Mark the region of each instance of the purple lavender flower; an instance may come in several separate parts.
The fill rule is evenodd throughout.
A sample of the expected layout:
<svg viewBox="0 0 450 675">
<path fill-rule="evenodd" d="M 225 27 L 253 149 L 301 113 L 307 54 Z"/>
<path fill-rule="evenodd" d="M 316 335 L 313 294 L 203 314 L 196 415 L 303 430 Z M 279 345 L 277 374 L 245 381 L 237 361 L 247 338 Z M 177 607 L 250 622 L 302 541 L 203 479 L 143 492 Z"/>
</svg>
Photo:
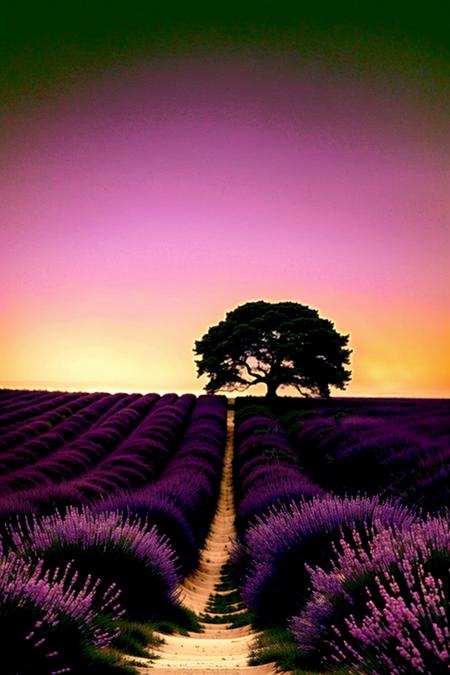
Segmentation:
<svg viewBox="0 0 450 675">
<path fill-rule="evenodd" d="M 450 456 L 450 407 L 448 401 L 375 401 L 362 403 L 349 401 L 316 409 L 313 417 L 308 420 L 299 416 L 297 423 L 290 421 L 289 436 L 304 470 L 328 490 L 341 493 L 363 490 L 372 494 L 379 492 L 434 511 L 450 504 L 449 474 Z"/>
<path fill-rule="evenodd" d="M 408 528 L 386 527 L 376 521 L 362 533 L 355 529 L 335 546 L 334 561 L 325 569 L 318 566 L 311 570 L 311 596 L 303 611 L 292 619 L 291 629 L 302 652 L 314 656 L 317 663 L 321 659 L 328 665 L 347 663 L 359 668 L 364 664 L 378 663 L 377 672 L 390 673 L 429 672 L 443 672 L 450 660 L 449 653 L 450 641 L 448 609 L 449 605 L 450 529 L 448 518 L 440 517 L 414 523 Z"/>
<path fill-rule="evenodd" d="M 266 514 L 271 507 L 279 506 L 293 500 L 299 500 L 324 494 L 320 487 L 304 475 L 300 468 L 286 433 L 281 423 L 272 417 L 269 411 L 262 406 L 254 408 L 255 414 L 250 415 L 245 408 L 238 414 L 235 435 L 236 454 L 235 463 L 235 480 L 237 509 L 236 528 L 239 536 L 243 538 L 249 525 L 257 517 Z M 242 569 L 236 572 L 242 575 Z"/>
<path fill-rule="evenodd" d="M 193 569 L 198 559 L 198 549 L 189 522 L 182 509 L 170 499 L 170 495 L 166 494 L 164 490 L 159 491 L 149 488 L 144 491 L 132 494 L 125 494 L 119 497 L 113 497 L 96 505 L 96 511 L 110 511 L 119 512 L 139 520 L 144 527 L 155 528 L 160 535 L 164 535 L 170 542 L 180 561 L 182 574 L 186 574 Z M 186 487 L 185 483 L 180 481 L 180 490 Z"/>
<path fill-rule="evenodd" d="M 11 553 L 0 558 L 0 647 L 2 655 L 2 672 L 12 673 L 25 672 L 53 675 L 57 673 L 77 671 L 86 659 L 84 649 L 90 645 L 99 648 L 108 647 L 120 631 L 113 625 L 122 614 L 118 599 L 119 593 L 117 587 L 109 586 L 93 606 L 93 598 L 98 595 L 98 582 L 88 578 L 82 583 L 70 563 L 64 568 L 53 573 L 45 572 L 42 560 L 35 563 L 20 558 Z M 109 614 L 112 624 L 98 623 L 99 613 Z"/>
<path fill-rule="evenodd" d="M 255 612 L 263 623 L 277 624 L 286 622 L 305 601 L 309 582 L 309 574 L 304 564 L 311 566 L 327 563 L 333 550 L 333 542 L 339 538 L 342 529 L 361 528 L 376 520 L 387 526 L 396 525 L 402 528 L 409 527 L 414 521 L 414 515 L 404 507 L 389 501 L 383 502 L 376 498 L 361 497 L 345 498 L 327 496 L 323 498 L 313 497 L 311 501 L 304 501 L 273 509 L 264 518 L 259 518 L 247 529 L 243 544 L 247 566 L 246 574 L 242 588 L 242 596 L 246 605 Z"/>
<path fill-rule="evenodd" d="M 362 667 L 376 668 L 379 675 L 405 675 L 409 673 L 444 673 L 450 671 L 450 639 L 449 594 L 445 591 L 442 579 L 434 576 L 420 564 L 415 569 L 407 561 L 399 564 L 403 582 L 400 587 L 397 574 L 387 572 L 376 577 L 378 597 L 367 591 L 366 615 L 358 622 L 352 614 L 345 620 L 346 626 L 345 632 L 335 628 L 335 636 L 330 643 L 332 663 L 349 663 L 360 672 Z"/>
<path fill-rule="evenodd" d="M 118 513 L 94 513 L 86 508 L 77 509 L 70 507 L 64 515 L 56 514 L 39 518 L 29 519 L 26 526 L 19 526 L 11 532 L 11 538 L 18 554 L 44 560 L 46 569 L 53 569 L 72 559 L 81 576 L 92 575 L 101 579 L 99 590 L 103 592 L 114 582 L 122 591 L 121 601 L 129 616 L 140 619 L 163 615 L 177 604 L 177 585 L 179 578 L 175 553 L 166 538 L 159 535 L 154 527 L 150 529 L 143 527 L 138 519 L 127 518 Z"/>
</svg>

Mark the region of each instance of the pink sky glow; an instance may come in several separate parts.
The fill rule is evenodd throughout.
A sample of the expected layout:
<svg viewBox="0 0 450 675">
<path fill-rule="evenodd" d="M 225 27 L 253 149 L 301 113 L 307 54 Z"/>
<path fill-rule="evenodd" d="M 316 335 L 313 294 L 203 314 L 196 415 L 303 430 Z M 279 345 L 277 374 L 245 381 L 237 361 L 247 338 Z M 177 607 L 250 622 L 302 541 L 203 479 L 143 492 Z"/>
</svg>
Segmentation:
<svg viewBox="0 0 450 675">
<path fill-rule="evenodd" d="M 192 354 L 193 341 L 234 307 L 250 299 L 291 300 L 309 304 L 351 336 L 353 380 L 348 395 L 450 396 L 449 239 L 448 139 L 440 114 L 407 90 L 387 91 L 376 84 L 341 76 L 332 79 L 319 69 L 290 63 L 229 61 L 219 64 L 212 60 L 168 61 L 115 71 L 38 104 L 3 125 L 0 212 L 0 244 L 2 328 L 0 335 L 0 386 L 198 391 Z"/>
</svg>

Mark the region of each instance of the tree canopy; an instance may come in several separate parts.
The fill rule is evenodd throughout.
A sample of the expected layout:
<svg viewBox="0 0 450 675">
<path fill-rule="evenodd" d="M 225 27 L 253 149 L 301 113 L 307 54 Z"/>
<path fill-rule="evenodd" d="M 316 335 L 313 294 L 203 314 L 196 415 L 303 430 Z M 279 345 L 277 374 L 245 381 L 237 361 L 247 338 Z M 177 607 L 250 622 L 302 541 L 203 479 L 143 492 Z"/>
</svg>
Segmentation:
<svg viewBox="0 0 450 675">
<path fill-rule="evenodd" d="M 279 386 L 293 386 L 304 396 L 330 397 L 330 386 L 343 390 L 351 377 L 351 372 L 343 366 L 349 364 L 351 350 L 347 348 L 349 336 L 339 334 L 331 321 L 320 317 L 316 309 L 294 302 L 273 303 L 262 301 L 254 301 L 242 305 L 227 313 L 225 319 L 210 328 L 202 338 L 195 342 L 194 353 L 199 357 L 196 361 L 198 376 L 205 374 L 210 378 L 204 389 L 211 393 L 219 391 L 243 391 L 256 384 L 263 383 L 267 386 L 267 397 L 275 397 Z"/>
</svg>

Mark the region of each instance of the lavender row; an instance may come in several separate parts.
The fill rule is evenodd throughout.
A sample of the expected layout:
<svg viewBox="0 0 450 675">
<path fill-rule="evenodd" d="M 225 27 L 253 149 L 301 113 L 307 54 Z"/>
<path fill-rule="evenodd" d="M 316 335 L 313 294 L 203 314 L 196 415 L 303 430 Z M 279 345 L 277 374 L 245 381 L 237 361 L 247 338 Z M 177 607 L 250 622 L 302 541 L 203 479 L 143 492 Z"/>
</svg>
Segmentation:
<svg viewBox="0 0 450 675">
<path fill-rule="evenodd" d="M 69 563 L 62 571 L 45 574 L 43 561 L 36 563 L 11 553 L 0 557 L 0 641 L 2 657 L 2 672 L 6 674 L 19 673 L 35 673 L 41 675 L 59 675 L 66 672 L 75 675 L 95 673 L 95 655 L 98 649 L 110 646 L 119 633 L 114 623 L 121 617 L 121 610 L 117 604 L 115 588 L 111 588 L 99 596 L 97 582 L 87 578 L 79 585 L 77 574 Z M 109 623 L 99 624 L 98 619 L 101 614 L 110 616 Z M 98 596 L 95 604 L 93 600 L 94 594 Z"/>
<path fill-rule="evenodd" d="M 23 408 L 25 405 L 29 405 L 32 401 L 43 400 L 56 394 L 46 391 L 11 390 L 0 390 L 0 408 L 2 416 L 19 408 Z"/>
<path fill-rule="evenodd" d="M 74 394 L 63 394 L 63 392 L 52 392 L 41 390 L 1 390 L 0 403 L 1 416 L 17 410 L 21 410 L 30 405 L 50 400 L 54 397 L 64 395 L 72 396 Z"/>
<path fill-rule="evenodd" d="M 39 463 L 39 452 L 34 455 L 35 463 L 16 473 L 17 485 L 10 485 L 9 493 L 4 495 L 0 501 L 0 511 L 4 521 L 16 513 L 49 512 L 70 504 L 86 504 L 90 501 L 87 495 L 78 490 L 75 485 L 77 475 L 90 468 L 107 455 L 117 437 L 122 438 L 136 427 L 159 399 L 158 395 L 152 394 L 145 396 L 130 397 L 130 405 L 110 416 L 104 416 L 115 399 L 108 394 L 105 405 L 103 399 L 92 406 L 84 415 L 90 428 L 73 441 L 66 443 L 61 435 L 51 436 L 57 450 L 49 462 L 55 467 L 52 475 L 47 472 L 48 460 L 45 458 Z M 162 397 L 161 405 L 168 404 L 178 397 L 174 395 Z M 54 472 L 59 467 L 61 472 L 59 478 Z M 28 476 L 28 485 L 22 482 Z M 10 474 L 8 478 L 15 478 Z"/>
<path fill-rule="evenodd" d="M 179 578 L 175 554 L 168 541 L 150 529 L 117 513 L 94 514 L 90 509 L 69 508 L 64 515 L 58 514 L 42 518 L 30 517 L 21 528 L 17 525 L 10 528 L 11 550 L 6 554 L 0 554 L 0 620 L 2 652 L 2 668 L 6 665 L 6 673 L 26 672 L 53 675 L 69 672 L 73 675 L 95 675 L 103 670 L 104 658 L 99 651 L 113 643 L 121 632 L 116 620 L 123 617 L 129 620 L 170 619 L 180 611 L 177 590 Z M 118 657 L 110 656 L 108 661 L 112 669 L 105 672 L 131 672 L 114 667 Z"/>
<path fill-rule="evenodd" d="M 118 513 L 95 513 L 87 507 L 69 507 L 65 513 L 39 517 L 30 516 L 23 525 L 10 526 L 11 551 L 22 558 L 41 563 L 44 569 L 52 571 L 62 568 L 72 562 L 81 580 L 93 578 L 99 579 L 94 596 L 94 604 L 98 604 L 113 584 L 120 591 L 120 604 L 129 618 L 142 619 L 160 616 L 176 602 L 176 586 L 179 579 L 175 554 L 169 542 L 157 534 L 155 530 L 143 526 L 137 520 L 124 517 Z"/>
<path fill-rule="evenodd" d="M 96 400 L 78 413 L 71 415 L 57 427 L 28 442 L 0 456 L 0 466 L 6 473 L 0 480 L 4 492 L 21 490 L 62 480 L 64 476 L 57 473 L 57 467 L 61 465 L 63 471 L 69 471 L 72 457 L 78 453 L 82 459 L 88 462 L 91 449 L 90 441 L 95 441 L 101 435 L 101 427 L 117 422 L 123 409 L 138 406 L 147 408 L 139 403 L 143 397 L 123 397 L 123 395 L 107 395 Z M 155 399 L 151 398 L 151 406 Z M 93 451 L 92 458 L 96 458 Z"/>
<path fill-rule="evenodd" d="M 16 594 L 4 612 L 5 604 L 0 610 L 0 624 L 18 616 L 14 630 L 15 651 L 25 644 L 28 649 L 22 648 L 23 668 L 42 666 L 42 673 L 83 673 L 98 672 L 91 665 L 93 650 L 112 643 L 118 630 L 111 629 L 111 620 L 120 616 L 133 620 L 183 620 L 177 592 L 177 583 L 194 565 L 214 513 L 222 468 L 226 429 L 226 401 L 218 397 L 166 397 L 159 414 L 154 418 L 159 424 L 137 426 L 125 447 L 139 449 L 139 440 L 148 439 L 150 431 L 167 445 L 171 438 L 170 424 L 176 425 L 183 419 L 188 422 L 164 471 L 153 484 L 136 491 L 131 485 L 116 498 L 102 500 L 92 507 L 69 507 L 63 512 L 47 516 L 27 516 L 6 526 L 9 560 L 26 560 L 25 584 L 40 584 L 42 597 L 31 591 L 32 601 L 22 607 Z M 65 634 L 56 625 L 51 630 L 46 623 L 49 608 L 44 598 L 51 597 L 65 627 L 68 616 L 58 599 L 68 595 L 74 605 L 81 603 L 92 619 L 98 633 L 94 635 L 88 623 L 82 618 L 72 626 L 72 632 Z M 4 556 L 0 567 L 9 567 L 12 571 L 4 591 L 0 580 L 0 595 L 11 589 L 11 575 L 20 582 L 20 573 Z M 14 655 L 7 647 L 2 651 L 3 662 Z M 43 646 L 47 640 L 50 651 Z"/>
<path fill-rule="evenodd" d="M 51 392 L 42 392 L 29 398 L 25 391 L 24 395 L 19 397 L 17 404 L 10 408 L 2 405 L 0 409 L 0 428 L 2 433 L 8 430 L 16 427 L 54 408 L 59 405 L 63 405 L 82 397 L 88 396 L 88 394 Z"/>
<path fill-rule="evenodd" d="M 323 406 L 312 411 L 307 409 L 292 413 L 282 418 L 301 465 L 308 475 L 333 492 L 344 493 L 363 491 L 372 494 L 381 492 L 433 511 L 450 505 L 450 403 L 446 401 L 415 401 L 410 403 L 369 404 L 352 408 L 347 404 L 340 407 Z"/>
<path fill-rule="evenodd" d="M 366 527 L 364 534 L 354 530 L 340 540 L 330 564 L 325 568 L 319 565 L 311 570 L 311 585 L 309 599 L 302 611 L 291 619 L 290 628 L 301 650 L 313 667 L 345 667 L 352 672 L 373 672 L 398 675 L 405 673 L 445 673 L 450 669 L 450 614 L 449 607 L 450 529 L 448 517 L 429 517 L 424 521 L 418 521 L 408 528 L 386 527 L 378 522 Z"/>
<path fill-rule="evenodd" d="M 158 524 L 159 530 L 173 540 L 184 573 L 194 567 L 214 511 L 222 466 L 226 427 L 226 400 L 220 397 L 201 396 L 196 402 L 194 396 L 167 395 L 160 398 L 154 394 L 137 399 L 84 435 L 82 441 L 77 441 L 16 474 L 33 476 L 39 487 L 5 495 L 0 502 L 0 512 L 4 524 L 19 515 L 23 517 L 32 512 L 49 513 L 70 505 L 96 505 L 96 511 L 117 510 L 138 516 L 148 524 Z M 130 434 L 128 424 L 133 424 L 135 430 Z M 142 418 L 142 413 L 150 407 L 150 411 Z M 4 535 L 9 542 L 9 536 L 3 527 Z M 75 473 L 82 470 L 82 475 L 73 477 Z M 61 483 L 54 482 L 57 475 Z M 118 443 L 120 435 L 125 439 Z"/>
<path fill-rule="evenodd" d="M 27 395 L 31 395 L 36 392 L 30 391 L 19 390 L 13 389 L 4 389 L 0 388 L 0 405 L 9 405 L 21 397 Z"/>
<path fill-rule="evenodd" d="M 268 511 L 272 506 L 288 503 L 293 500 L 325 494 L 323 489 L 307 477 L 300 468 L 285 431 L 282 426 L 264 406 L 242 408 L 236 415 L 235 426 L 235 445 L 234 478 L 236 509 L 236 525 L 239 536 L 243 534 L 252 521 Z"/>
<path fill-rule="evenodd" d="M 415 515 L 399 504 L 374 497 L 350 497 L 342 498 L 329 495 L 325 497 L 316 497 L 271 509 L 269 513 L 257 519 L 246 531 L 241 543 L 241 563 L 244 567 L 241 594 L 245 603 L 263 625 L 286 625 L 287 620 L 301 607 L 307 594 L 310 581 L 309 569 L 315 565 L 322 565 L 326 568 L 332 556 L 335 544 L 343 533 L 354 528 L 362 530 L 373 522 L 379 522 L 388 527 L 394 525 L 400 528 L 407 528 L 415 521 Z"/>
<path fill-rule="evenodd" d="M 36 456 L 38 449 L 48 453 L 51 448 L 51 439 L 60 436 L 62 440 L 75 436 L 83 430 L 83 425 L 90 423 L 92 412 L 106 410 L 113 404 L 114 400 L 110 395 L 87 394 L 70 402 L 59 405 L 40 415 L 35 419 L 26 422 L 13 429 L 9 429 L 0 436 L 0 466 L 3 474 L 9 469 L 8 461 L 18 452 L 25 451 L 28 447 L 36 449 Z M 28 445 L 31 440 L 35 442 Z M 12 461 L 11 466 L 15 466 Z"/>
<path fill-rule="evenodd" d="M 179 398 L 175 395 L 158 396 L 154 393 L 132 400 L 130 404 L 114 413 L 103 418 L 86 432 L 72 442 L 61 445 L 56 452 L 14 473 L 7 475 L 0 483 L 11 492 L 25 490 L 24 497 L 33 497 L 29 492 L 30 488 L 37 488 L 49 501 L 54 493 L 57 500 L 71 503 L 85 499 L 93 499 L 153 480 L 161 470 L 173 451 L 188 422 L 189 416 L 195 397 L 189 394 Z"/>
<path fill-rule="evenodd" d="M 289 628 L 298 644 L 297 666 L 309 672 L 339 667 L 339 672 L 356 672 L 405 675 L 411 673 L 445 673 L 450 666 L 450 536 L 448 515 L 423 519 L 403 506 L 374 497 L 342 497 L 327 496 L 275 508 L 251 524 L 234 555 L 242 600 L 251 611 L 256 627 Z"/>
<path fill-rule="evenodd" d="M 239 541 L 231 559 L 243 603 L 249 608 L 254 624 L 259 627 L 289 628 L 298 644 L 296 667 L 310 671 L 338 669 L 343 672 L 410 673 L 447 673 L 450 665 L 450 621 L 449 610 L 450 546 L 448 512 L 436 517 L 424 516 L 399 500 L 370 496 L 340 496 L 298 492 L 280 489 L 278 499 L 271 499 L 272 468 L 275 479 L 281 465 L 305 469 L 300 452 L 296 452 L 285 430 L 299 434 L 309 423 L 327 415 L 343 427 L 348 417 L 354 425 L 356 412 L 345 406 L 343 410 L 331 405 L 326 413 L 314 404 L 300 413 L 290 412 L 282 417 L 284 426 L 262 406 L 241 406 L 236 421 L 236 461 L 235 472 Z M 369 410 L 360 405 L 357 412 L 372 429 L 383 424 L 386 428 L 424 434 L 428 429 L 425 415 L 419 416 L 420 406 L 410 407 L 401 401 L 393 408 L 379 402 Z M 436 414 L 430 437 L 436 442 L 446 439 L 448 424 L 444 405 L 433 408 Z M 250 517 L 245 518 L 249 498 L 257 507 Z M 321 480 L 319 464 L 315 476 Z"/>
<path fill-rule="evenodd" d="M 167 395 L 159 398 L 145 417 L 130 433 L 124 434 L 119 441 L 109 430 L 102 430 L 101 440 L 109 444 L 110 451 L 88 471 L 76 480 L 68 484 L 91 499 L 99 499 L 126 489 L 134 489 L 154 481 L 165 467 L 176 450 L 190 422 L 191 415 L 196 399 L 194 395 L 186 394 L 179 397 L 175 395 Z"/>
<path fill-rule="evenodd" d="M 345 497 L 327 496 L 275 508 L 249 526 L 233 561 L 239 566 L 240 590 L 243 601 L 252 612 L 254 624 L 259 627 L 289 628 L 298 644 L 297 666 L 309 672 L 339 668 L 339 672 L 355 672 L 405 675 L 411 673 L 445 673 L 450 665 L 450 534 L 448 514 L 424 519 L 404 506 L 375 497 Z"/>
<path fill-rule="evenodd" d="M 175 452 L 189 424 L 196 400 L 194 394 L 184 394 L 175 400 L 162 397 L 132 433 L 125 436 L 101 462 L 97 464 L 77 482 L 77 488 L 95 499 L 103 497 L 123 489 L 139 487 L 155 480 Z"/>
<path fill-rule="evenodd" d="M 173 457 L 159 478 L 151 484 L 139 490 L 128 492 L 98 503 L 95 507 L 97 511 L 117 511 L 140 518 L 142 522 L 156 527 L 159 532 L 168 537 L 177 554 L 183 574 L 187 574 L 195 567 L 215 510 L 222 469 L 226 435 L 226 399 L 222 397 L 200 396 L 192 413 L 189 425 L 183 439 Z"/>
</svg>

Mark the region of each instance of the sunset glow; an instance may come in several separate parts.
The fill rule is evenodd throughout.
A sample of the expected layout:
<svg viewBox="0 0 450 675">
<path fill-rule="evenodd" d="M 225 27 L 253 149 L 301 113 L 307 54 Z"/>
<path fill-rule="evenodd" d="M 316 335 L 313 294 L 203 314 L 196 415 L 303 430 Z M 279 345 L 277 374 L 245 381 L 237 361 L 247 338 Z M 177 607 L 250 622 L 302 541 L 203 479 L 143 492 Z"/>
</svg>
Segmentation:
<svg viewBox="0 0 450 675">
<path fill-rule="evenodd" d="M 448 129 L 444 107 L 421 98 L 413 88 L 391 78 L 391 89 L 383 81 L 342 70 L 331 77 L 324 63 L 299 62 L 290 55 L 193 54 L 140 58 L 129 64 L 105 66 L 96 77 L 80 79 L 4 116 L 2 136 L 0 230 L 2 332 L 0 336 L 0 386 L 118 391 L 198 391 L 203 385 L 196 378 L 192 344 L 231 309 L 248 300 L 293 300 L 312 306 L 350 337 L 353 376 L 348 396 L 450 396 L 449 243 Z"/>
</svg>

